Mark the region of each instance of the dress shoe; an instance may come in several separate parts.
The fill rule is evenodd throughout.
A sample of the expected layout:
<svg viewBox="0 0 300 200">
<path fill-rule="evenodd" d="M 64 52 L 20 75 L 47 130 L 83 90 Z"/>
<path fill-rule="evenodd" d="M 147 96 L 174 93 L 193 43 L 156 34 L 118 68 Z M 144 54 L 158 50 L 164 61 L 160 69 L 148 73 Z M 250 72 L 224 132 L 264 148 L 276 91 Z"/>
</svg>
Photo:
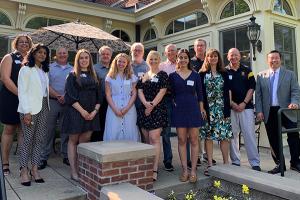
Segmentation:
<svg viewBox="0 0 300 200">
<path fill-rule="evenodd" d="M 234 163 L 231 164 L 235 166 L 240 166 L 240 164 Z"/>
<path fill-rule="evenodd" d="M 70 166 L 70 164 L 68 158 L 63 158 L 63 164 Z"/>
<path fill-rule="evenodd" d="M 256 171 L 261 171 L 261 170 L 260 166 L 253 166 L 252 169 Z"/>
<path fill-rule="evenodd" d="M 292 165 L 291 163 L 290 169 L 296 171 L 300 173 L 300 163 L 299 163 L 295 165 Z"/>
<path fill-rule="evenodd" d="M 273 174 L 281 173 L 280 172 L 280 165 L 276 165 L 278 166 L 275 166 L 275 168 L 269 171 L 268 172 L 268 173 Z M 284 165 L 284 171 L 286 171 L 286 167 Z"/>
<path fill-rule="evenodd" d="M 39 167 L 38 165 L 38 170 L 41 170 L 46 168 L 47 164 L 47 160 L 41 160 L 40 163 Z"/>
<path fill-rule="evenodd" d="M 36 183 L 44 183 L 45 182 L 43 178 L 35 179 L 35 178 L 30 170 L 30 174 L 33 179 Z"/>
</svg>

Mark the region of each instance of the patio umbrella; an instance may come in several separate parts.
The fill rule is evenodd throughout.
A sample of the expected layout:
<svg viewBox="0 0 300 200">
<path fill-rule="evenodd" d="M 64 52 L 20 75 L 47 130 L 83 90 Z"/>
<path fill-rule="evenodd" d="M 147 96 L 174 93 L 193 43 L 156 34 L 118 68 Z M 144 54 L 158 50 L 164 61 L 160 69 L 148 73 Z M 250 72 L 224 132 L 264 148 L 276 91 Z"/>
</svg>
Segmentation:
<svg viewBox="0 0 300 200">
<path fill-rule="evenodd" d="M 91 52 L 97 52 L 101 46 L 106 45 L 112 48 L 116 52 L 121 52 L 129 50 L 130 46 L 120 39 L 96 27 L 87 24 L 79 21 L 64 24 L 56 25 L 52 26 L 44 27 L 30 34 L 31 38 L 32 38 L 34 43 L 43 43 L 51 49 L 55 49 L 60 46 L 67 47 L 70 51 L 75 51 L 82 48 L 88 49 Z"/>
</svg>

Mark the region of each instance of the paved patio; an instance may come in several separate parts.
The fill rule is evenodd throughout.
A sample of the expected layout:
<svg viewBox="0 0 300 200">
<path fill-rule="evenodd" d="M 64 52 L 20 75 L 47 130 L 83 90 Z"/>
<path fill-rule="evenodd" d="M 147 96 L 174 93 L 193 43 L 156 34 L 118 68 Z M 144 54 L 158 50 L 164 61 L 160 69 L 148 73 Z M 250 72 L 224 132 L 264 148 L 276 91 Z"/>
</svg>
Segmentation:
<svg viewBox="0 0 300 200">
<path fill-rule="evenodd" d="M 70 178 L 69 167 L 63 164 L 62 163 L 62 158 L 56 154 L 53 154 L 48 162 L 49 166 L 45 169 L 40 171 L 46 182 L 43 184 L 38 184 L 33 182 L 31 187 L 25 187 L 20 184 L 19 177 L 18 163 L 16 155 L 11 155 L 10 165 L 11 169 L 11 174 L 6 177 L 6 186 L 7 196 L 9 200 L 22 200 L 33 199 L 33 198 L 41 200 L 66 199 L 85 199 L 85 192 L 79 187 L 77 182 L 72 181 Z M 187 191 L 196 187 L 202 187 L 209 183 L 209 178 L 203 175 L 203 172 L 206 165 L 204 162 L 198 169 L 198 176 L 199 180 L 197 184 L 193 185 L 188 183 L 183 183 L 178 180 L 179 175 L 181 171 L 179 158 L 177 150 L 177 137 L 171 137 L 173 153 L 173 164 L 176 169 L 172 172 L 167 172 L 163 170 L 163 164 L 161 163 L 159 168 L 158 181 L 154 183 L 154 192 L 160 196 L 165 196 L 172 190 L 178 192 Z M 273 168 L 274 166 L 269 150 L 264 148 L 260 148 L 261 167 L 264 172 Z M 300 183 L 300 174 L 294 171 L 289 170 L 285 173 L 285 177 L 299 181 L 299 185 L 294 187 L 299 187 Z M 217 144 L 214 145 L 214 158 L 219 164 L 222 163 L 222 156 Z M 241 148 L 242 160 L 242 167 L 250 169 L 244 148 Z M 286 157 L 286 164 L 289 169 L 289 157 L 288 148 L 284 148 L 284 153 Z M 59 140 L 56 145 L 59 146 Z"/>
</svg>

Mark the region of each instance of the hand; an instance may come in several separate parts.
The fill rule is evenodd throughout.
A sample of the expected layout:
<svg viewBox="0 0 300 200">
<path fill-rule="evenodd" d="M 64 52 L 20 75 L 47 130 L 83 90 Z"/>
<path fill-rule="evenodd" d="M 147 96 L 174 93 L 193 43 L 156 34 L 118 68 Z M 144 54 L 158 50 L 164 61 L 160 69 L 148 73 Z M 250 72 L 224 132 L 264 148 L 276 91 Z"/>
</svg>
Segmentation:
<svg viewBox="0 0 300 200">
<path fill-rule="evenodd" d="M 201 110 L 201 115 L 204 120 L 207 120 L 207 115 L 205 110 L 203 110 L 205 109 Z"/>
<path fill-rule="evenodd" d="M 32 117 L 30 113 L 28 113 L 24 115 L 24 119 L 23 120 L 25 125 L 30 126 L 32 125 Z"/>
<path fill-rule="evenodd" d="M 130 110 L 126 107 L 125 106 L 122 110 L 121 108 L 121 112 L 123 116 Z"/>
<path fill-rule="evenodd" d="M 264 116 L 262 112 L 258 112 L 260 113 L 257 113 L 256 117 L 257 121 L 263 121 L 264 120 Z"/>
<path fill-rule="evenodd" d="M 238 112 L 242 112 L 245 108 L 246 106 L 247 105 L 243 102 L 239 104 L 238 107 Z"/>
<path fill-rule="evenodd" d="M 89 120 L 89 116 L 90 114 L 85 110 L 84 110 L 80 113 L 81 115 L 85 120 Z"/>
<path fill-rule="evenodd" d="M 93 111 L 89 114 L 89 119 L 87 120 L 93 120 L 97 113 L 97 111 L 95 110 Z"/>
<path fill-rule="evenodd" d="M 149 107 L 151 108 L 146 108 L 145 111 L 145 115 L 148 116 L 150 115 L 153 109 L 153 107 Z"/>
<path fill-rule="evenodd" d="M 292 103 L 290 104 L 289 104 L 288 108 L 291 109 L 298 109 L 300 107 L 296 104 Z"/>
<path fill-rule="evenodd" d="M 231 105 L 232 109 L 237 112 L 239 112 L 239 106 L 234 102 L 232 102 Z"/>
<path fill-rule="evenodd" d="M 122 114 L 121 110 L 117 110 L 113 112 L 119 117 L 123 117 L 123 112 Z"/>
<path fill-rule="evenodd" d="M 153 103 L 151 102 L 146 101 L 145 103 L 144 101 L 144 107 L 145 105 L 146 109 L 153 107 Z"/>
<path fill-rule="evenodd" d="M 56 97 L 60 104 L 64 104 L 65 103 L 64 96 L 63 95 L 59 95 Z"/>
</svg>

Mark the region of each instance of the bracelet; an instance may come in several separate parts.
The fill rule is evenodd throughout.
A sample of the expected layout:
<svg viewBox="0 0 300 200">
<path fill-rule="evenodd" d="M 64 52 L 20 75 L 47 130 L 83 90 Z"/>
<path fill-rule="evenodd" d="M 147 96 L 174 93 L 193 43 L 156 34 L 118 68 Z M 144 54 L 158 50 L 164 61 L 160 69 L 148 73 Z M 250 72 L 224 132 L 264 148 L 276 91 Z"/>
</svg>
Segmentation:
<svg viewBox="0 0 300 200">
<path fill-rule="evenodd" d="M 244 100 L 243 103 L 247 104 Z"/>
</svg>

